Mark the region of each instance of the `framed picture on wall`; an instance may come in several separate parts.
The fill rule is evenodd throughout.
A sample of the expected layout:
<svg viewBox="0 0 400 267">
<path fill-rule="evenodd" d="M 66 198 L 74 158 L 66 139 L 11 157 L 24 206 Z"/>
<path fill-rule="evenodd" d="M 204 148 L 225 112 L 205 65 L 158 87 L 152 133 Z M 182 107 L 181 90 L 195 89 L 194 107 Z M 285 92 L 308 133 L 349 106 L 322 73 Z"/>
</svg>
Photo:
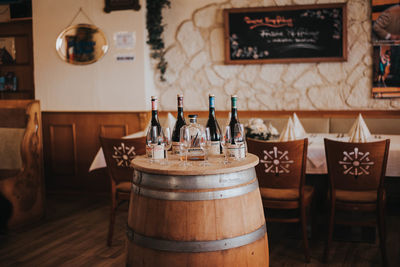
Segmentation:
<svg viewBox="0 0 400 267">
<path fill-rule="evenodd" d="M 373 59 L 372 96 L 375 98 L 389 98 L 400 97 L 400 0 L 371 0 L 372 11 L 371 16 L 372 29 L 371 38 L 373 46 Z"/>
<path fill-rule="evenodd" d="M 290 6 L 243 8 L 224 9 L 224 29 L 225 63 L 230 64 L 286 63 L 347 61 L 347 16 L 346 3 L 338 3 L 334 4 L 323 4 Z"/>
<path fill-rule="evenodd" d="M 141 7 L 139 3 L 139 0 L 105 0 L 105 6 L 104 10 L 106 13 L 110 13 L 111 11 L 124 10 L 132 9 L 135 10 L 140 10 Z"/>
</svg>

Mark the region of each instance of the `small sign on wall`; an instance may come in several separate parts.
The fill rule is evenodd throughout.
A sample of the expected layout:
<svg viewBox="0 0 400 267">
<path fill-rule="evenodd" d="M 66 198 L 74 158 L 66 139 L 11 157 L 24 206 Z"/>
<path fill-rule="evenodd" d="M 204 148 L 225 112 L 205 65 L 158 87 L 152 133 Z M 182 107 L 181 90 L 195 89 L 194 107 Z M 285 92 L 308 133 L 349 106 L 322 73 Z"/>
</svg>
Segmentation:
<svg viewBox="0 0 400 267">
<path fill-rule="evenodd" d="M 134 54 L 117 54 L 115 57 L 117 61 L 134 61 L 135 57 Z"/>
<path fill-rule="evenodd" d="M 114 34 L 114 39 L 116 48 L 119 49 L 134 49 L 136 42 L 136 33 L 134 32 L 118 32 Z"/>
</svg>

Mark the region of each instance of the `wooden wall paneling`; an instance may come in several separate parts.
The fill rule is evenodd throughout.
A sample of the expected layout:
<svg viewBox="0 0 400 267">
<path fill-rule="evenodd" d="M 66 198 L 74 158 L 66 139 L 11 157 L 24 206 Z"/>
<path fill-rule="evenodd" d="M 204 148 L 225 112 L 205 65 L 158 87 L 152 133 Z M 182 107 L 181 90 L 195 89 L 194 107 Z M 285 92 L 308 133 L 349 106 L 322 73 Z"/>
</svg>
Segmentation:
<svg viewBox="0 0 400 267">
<path fill-rule="evenodd" d="M 142 113 L 138 113 L 138 117 L 140 125 L 141 130 L 142 129 L 145 129 L 147 127 L 149 120 L 150 122 L 151 117 L 151 113 L 147 112 L 140 112 Z M 176 118 L 176 113 L 175 116 Z"/>
<path fill-rule="evenodd" d="M 88 171 L 91 164 L 100 147 L 99 136 L 101 134 L 106 136 L 119 137 L 133 133 L 144 129 L 149 117 L 148 112 L 43 112 L 43 124 L 45 136 L 44 146 L 46 173 L 46 182 L 48 191 L 81 192 L 109 193 L 109 181 L 107 177 L 107 173 L 105 169 L 99 169 L 89 173 Z M 54 142 L 58 145 L 62 146 L 63 151 L 68 150 L 65 155 L 59 155 L 57 159 L 48 155 L 54 155 Z M 66 161 L 65 158 L 71 158 L 73 154 L 75 162 L 74 163 L 75 172 L 71 172 L 71 161 Z M 75 137 L 74 137 L 67 131 L 71 129 L 71 125 L 74 125 Z M 54 128 L 54 124 L 60 127 L 64 124 L 64 128 Z M 61 131 L 61 134 L 55 133 L 56 130 Z M 65 139 L 63 144 L 59 144 L 62 140 L 60 139 Z M 75 143 L 70 142 L 75 138 Z M 57 160 L 57 166 L 53 163 Z M 53 131 L 53 135 L 51 138 L 51 131 Z M 55 141 L 49 141 L 53 138 Z M 69 127 L 65 128 L 67 124 Z"/>
<path fill-rule="evenodd" d="M 100 128 L 100 135 L 103 136 L 111 137 L 116 138 L 127 135 L 129 131 L 128 130 L 128 125 L 126 124 L 122 124 L 124 125 L 101 125 Z"/>
<path fill-rule="evenodd" d="M 43 112 L 43 118 L 44 153 L 46 173 L 46 183 L 49 191 L 69 191 L 107 193 L 109 192 L 109 184 L 106 169 L 100 169 L 89 173 L 88 170 L 94 158 L 100 147 L 99 134 L 117 136 L 121 136 L 137 132 L 145 129 L 151 116 L 150 112 L 146 111 L 144 112 Z M 290 116 L 295 112 L 300 118 L 311 118 L 315 117 L 324 118 L 356 118 L 359 113 L 362 113 L 365 118 L 400 118 L 400 110 L 371 110 L 331 111 L 333 110 L 319 111 L 311 110 L 305 111 L 263 111 L 239 110 L 239 118 L 246 118 L 259 117 L 263 118 L 274 117 L 281 118 Z M 185 111 L 185 116 L 191 113 L 198 114 L 200 118 L 208 118 L 208 111 Z M 62 149 L 67 154 L 63 155 L 58 155 L 59 158 L 52 159 L 51 155 L 55 153 L 52 150 Z M 229 111 L 221 111 L 217 110 L 217 118 L 226 119 L 228 116 Z M 169 112 L 176 116 L 176 111 L 163 111 L 159 111 L 159 117 L 164 120 Z M 57 133 L 53 133 L 53 146 L 50 141 L 50 126 L 52 126 Z M 63 161 L 65 157 L 70 158 L 74 157 L 75 162 L 72 165 L 71 161 Z M 72 136 L 71 130 L 71 125 L 75 125 L 75 137 Z M 63 125 L 70 125 L 66 128 L 54 128 L 55 124 L 60 127 Z M 52 162 L 57 159 L 57 166 Z M 59 147 L 53 147 L 55 142 Z M 57 131 L 62 131 L 58 136 Z"/>
<path fill-rule="evenodd" d="M 74 123 L 70 124 L 53 124 L 49 125 L 50 135 L 51 166 L 51 172 L 53 175 L 57 175 L 74 176 L 77 172 L 77 164 L 76 160 L 77 158 L 76 135 L 76 127 Z"/>
<path fill-rule="evenodd" d="M 364 118 L 400 118 L 400 110 L 240 110 L 239 108 L 238 113 L 239 120 L 242 116 L 242 118 L 268 118 L 275 117 L 277 118 L 288 117 L 295 113 L 301 118 L 329 118 L 333 117 L 338 118 L 356 118 L 360 112 Z M 201 118 L 208 118 L 208 111 L 185 111 L 186 118 L 188 114 L 197 114 Z M 217 106 L 216 114 L 217 118 L 227 118 L 230 111 L 228 110 L 218 110 Z M 159 118 L 165 118 L 169 112 L 173 114 L 176 118 L 177 112 L 175 111 L 163 111 L 159 112 Z"/>
</svg>

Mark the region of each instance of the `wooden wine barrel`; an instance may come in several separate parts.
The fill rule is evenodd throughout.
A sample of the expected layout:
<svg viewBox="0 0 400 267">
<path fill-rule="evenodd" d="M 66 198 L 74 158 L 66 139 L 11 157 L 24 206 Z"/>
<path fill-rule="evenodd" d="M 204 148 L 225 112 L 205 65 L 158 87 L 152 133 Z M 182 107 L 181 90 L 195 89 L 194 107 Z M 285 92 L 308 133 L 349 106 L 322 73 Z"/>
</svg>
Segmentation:
<svg viewBox="0 0 400 267">
<path fill-rule="evenodd" d="M 217 158 L 211 158 L 212 165 L 205 167 L 196 165 L 189 167 L 180 167 L 178 160 L 173 160 L 169 166 L 162 166 L 158 164 L 150 164 L 146 157 L 138 157 L 134 159 L 133 164 L 135 171 L 132 185 L 127 228 L 127 266 L 184 266 L 188 267 L 221 266 L 249 266 L 253 267 L 269 265 L 268 243 L 263 208 L 254 166 L 258 164 L 258 158 L 250 153 L 243 161 L 237 161 L 224 166 Z"/>
</svg>

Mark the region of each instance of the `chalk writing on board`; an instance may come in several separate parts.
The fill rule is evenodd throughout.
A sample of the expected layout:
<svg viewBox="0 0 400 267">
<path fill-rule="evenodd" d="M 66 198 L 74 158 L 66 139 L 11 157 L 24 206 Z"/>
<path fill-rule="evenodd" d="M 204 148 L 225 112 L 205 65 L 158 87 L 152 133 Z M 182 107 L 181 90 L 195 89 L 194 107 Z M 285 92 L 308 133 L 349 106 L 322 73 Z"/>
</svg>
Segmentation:
<svg viewBox="0 0 400 267">
<path fill-rule="evenodd" d="M 278 58 L 279 59 L 290 58 L 343 57 L 343 9 L 339 7 L 311 8 L 301 10 L 301 8 L 285 10 L 256 10 L 252 11 L 247 9 L 243 12 L 230 12 L 227 17 L 228 21 L 229 54 L 230 60 L 250 60 Z"/>
</svg>

